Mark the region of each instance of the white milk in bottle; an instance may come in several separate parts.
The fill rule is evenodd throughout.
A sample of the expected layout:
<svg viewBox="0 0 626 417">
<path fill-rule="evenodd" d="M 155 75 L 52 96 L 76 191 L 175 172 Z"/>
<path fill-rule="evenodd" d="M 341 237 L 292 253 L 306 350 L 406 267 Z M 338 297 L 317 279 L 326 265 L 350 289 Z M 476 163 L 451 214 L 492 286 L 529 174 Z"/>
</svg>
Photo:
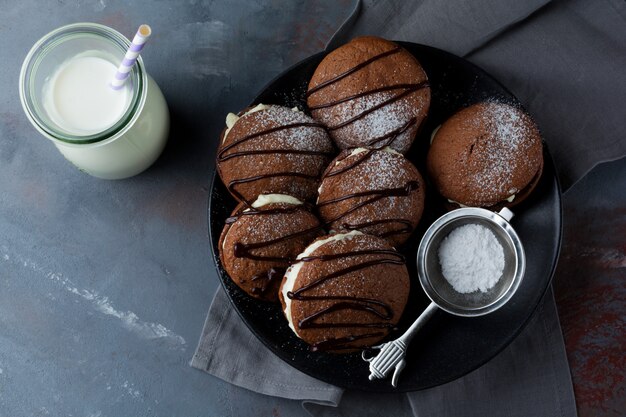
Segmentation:
<svg viewBox="0 0 626 417">
<path fill-rule="evenodd" d="M 71 134 L 80 135 L 94 134 L 105 130 L 115 124 L 123 115 L 128 108 L 133 92 L 125 85 L 119 90 L 112 89 L 109 84 L 116 71 L 116 66 L 106 59 L 95 56 L 92 51 L 84 56 L 78 55 L 63 63 L 44 85 L 43 96 L 43 106 L 53 122 L 63 130 Z"/>
<path fill-rule="evenodd" d="M 105 26 L 94 24 L 77 24 L 63 27 L 45 36 L 33 47 L 23 65 L 20 82 L 20 94 L 25 111 L 33 125 L 45 136 L 50 139 L 64 156 L 81 170 L 97 177 L 108 179 L 126 178 L 142 172 L 156 160 L 165 146 L 169 130 L 169 115 L 164 97 L 156 83 L 146 72 L 141 57 L 132 68 L 128 78 L 121 89 L 115 90 L 109 86 L 130 43 L 127 39 L 117 32 Z"/>
</svg>

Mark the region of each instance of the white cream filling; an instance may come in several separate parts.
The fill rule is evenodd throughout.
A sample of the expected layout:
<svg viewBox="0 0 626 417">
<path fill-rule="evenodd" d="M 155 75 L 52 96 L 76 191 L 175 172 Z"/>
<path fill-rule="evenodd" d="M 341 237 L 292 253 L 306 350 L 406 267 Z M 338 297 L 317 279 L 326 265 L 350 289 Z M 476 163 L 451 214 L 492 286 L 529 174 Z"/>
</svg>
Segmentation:
<svg viewBox="0 0 626 417">
<path fill-rule="evenodd" d="M 304 263 L 305 262 L 297 262 L 288 269 L 285 274 L 285 281 L 282 290 L 283 299 L 285 303 L 285 308 L 284 312 L 290 327 L 299 338 L 298 333 L 293 323 L 291 313 L 291 304 L 292 300 L 286 295 L 290 292 L 293 291 L 296 279 Z M 355 230 L 348 233 L 336 234 L 325 239 L 319 240 L 308 246 L 296 259 L 301 259 L 310 255 L 318 248 L 327 243 L 340 240 L 349 239 L 357 235 L 364 234 L 356 230 Z"/>
<path fill-rule="evenodd" d="M 345 158 L 348 158 L 361 153 L 370 151 L 370 149 L 360 147 L 352 150 L 351 153 Z M 401 154 L 388 146 L 385 147 L 379 150 L 380 151 L 388 153 L 400 155 Z M 335 166 L 339 164 L 341 162 L 336 160 L 335 165 Z"/>
<path fill-rule="evenodd" d="M 456 201 L 449 199 L 447 199 L 448 202 L 459 205 L 462 208 L 470 207 L 472 206 L 467 206 L 460 203 Z M 516 194 L 514 194 L 504 199 L 508 202 L 513 202 L 516 196 Z"/>
<path fill-rule="evenodd" d="M 295 205 L 300 205 L 304 203 L 296 198 L 288 195 L 282 194 L 260 194 L 252 205 L 253 208 L 258 208 L 267 205 L 275 203 L 283 203 Z M 223 241 L 222 245 L 222 249 L 225 250 L 225 246 L 228 234 L 231 230 L 229 229 L 226 234 Z M 250 211 L 250 209 L 245 209 L 244 212 Z"/>
<path fill-rule="evenodd" d="M 351 157 L 360 153 L 367 152 L 369 151 L 369 149 L 363 148 L 356 148 L 351 151 L 351 152 L 347 157 L 342 159 L 335 162 L 335 166 L 336 166 L 344 159 Z M 321 190 L 321 186 L 318 190 L 319 191 Z"/>
<path fill-rule="evenodd" d="M 260 194 L 252 205 L 253 208 L 257 208 L 262 207 L 266 205 L 277 203 L 283 203 L 295 205 L 300 205 L 304 203 L 296 198 L 292 196 L 284 194 Z"/>
<path fill-rule="evenodd" d="M 471 206 L 469 206 L 465 205 L 453 200 L 449 199 L 447 199 L 448 202 L 459 205 L 462 208 L 466 208 Z"/>
<path fill-rule="evenodd" d="M 430 138 L 430 144 L 432 144 L 435 136 L 439 129 L 440 129 L 441 125 L 438 125 L 432 132 Z"/>
<path fill-rule="evenodd" d="M 392 148 L 388 146 L 385 147 L 381 150 L 384 152 L 385 152 L 398 155 L 402 155 L 401 154 Z"/>
<path fill-rule="evenodd" d="M 227 128 L 224 134 L 223 143 L 225 142 L 228 134 L 232 128 L 235 124 L 240 118 L 252 113 L 267 109 L 270 107 L 261 103 L 244 113 L 241 117 L 233 113 L 228 113 L 226 117 L 226 121 L 225 121 Z"/>
<path fill-rule="evenodd" d="M 356 155 L 360 153 L 367 152 L 368 150 L 369 149 L 358 147 L 360 148 L 357 148 L 353 149 L 348 157 L 350 157 Z"/>
<path fill-rule="evenodd" d="M 365 152 L 370 151 L 370 149 L 369 149 L 361 147 L 353 149 L 348 157 L 352 157 L 352 156 Z M 384 152 L 389 153 L 396 154 L 400 155 L 401 154 L 388 146 L 378 150 Z"/>
</svg>

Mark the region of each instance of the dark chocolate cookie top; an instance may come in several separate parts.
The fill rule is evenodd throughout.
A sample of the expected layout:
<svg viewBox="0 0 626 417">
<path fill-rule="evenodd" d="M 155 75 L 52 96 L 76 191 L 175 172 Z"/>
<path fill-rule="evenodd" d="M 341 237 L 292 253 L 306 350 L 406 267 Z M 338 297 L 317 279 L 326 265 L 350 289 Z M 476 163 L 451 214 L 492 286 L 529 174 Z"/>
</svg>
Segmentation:
<svg viewBox="0 0 626 417">
<path fill-rule="evenodd" d="M 306 247 L 309 243 L 323 232 L 318 218 L 308 210 L 307 206 L 291 196 L 271 194 L 261 196 L 248 208 L 241 202 L 228 219 L 220 237 L 219 246 L 220 259 L 224 268 L 234 283 L 253 297 L 269 301 L 277 301 L 277 291 L 286 269 Z"/>
<path fill-rule="evenodd" d="M 258 195 L 265 193 L 278 193 L 291 195 L 309 201 L 314 199 L 319 178 L 334 152 L 333 145 L 323 126 L 302 112 L 276 105 L 259 105 L 237 116 L 229 114 L 227 121 L 230 125 L 223 130 L 218 151 L 217 160 L 218 173 L 230 192 L 237 200 L 249 203 L 255 200 Z"/>
<path fill-rule="evenodd" d="M 319 65 L 310 81 L 307 96 L 307 104 L 314 118 L 326 125 L 332 138 L 341 149 L 369 146 L 380 147 L 389 146 L 404 154 L 409 148 L 420 126 L 427 115 L 430 103 L 430 90 L 426 74 L 414 56 L 395 43 L 377 37 L 359 37 L 328 54 Z"/>
<path fill-rule="evenodd" d="M 493 102 L 482 102 L 463 109 L 444 122 L 434 135 L 427 159 L 428 171 L 442 196 L 454 202 L 469 206 L 491 206 L 505 201 L 512 202 L 519 201 L 528 194 L 525 189 L 536 182 L 543 165 L 543 151 L 540 133 L 534 122 L 525 112 L 508 104 Z"/>
<path fill-rule="evenodd" d="M 403 256 L 394 250 L 384 239 L 354 231 L 349 233 L 320 237 L 299 256 L 299 261 L 288 270 L 282 284 L 280 295 L 284 311 L 293 331 L 315 350 L 348 351 L 375 344 L 387 335 L 397 324 L 407 303 L 410 286 L 409 276 Z"/>
<path fill-rule="evenodd" d="M 340 231 L 358 230 L 385 238 L 394 246 L 402 244 L 410 235 L 417 225 L 423 212 L 425 192 L 423 179 L 413 164 L 402 155 L 389 148 L 378 150 L 358 148 L 344 151 L 331 163 L 325 172 L 319 189 L 318 208 L 321 217 L 331 230 Z"/>
</svg>

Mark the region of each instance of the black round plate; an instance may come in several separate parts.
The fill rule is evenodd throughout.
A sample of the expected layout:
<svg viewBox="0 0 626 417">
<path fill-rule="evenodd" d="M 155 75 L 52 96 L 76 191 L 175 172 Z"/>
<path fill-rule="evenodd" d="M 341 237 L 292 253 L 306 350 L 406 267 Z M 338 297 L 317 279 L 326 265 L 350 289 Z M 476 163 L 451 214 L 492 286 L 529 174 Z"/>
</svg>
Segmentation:
<svg viewBox="0 0 626 417">
<path fill-rule="evenodd" d="M 209 230 L 214 258 L 221 282 L 233 305 L 253 333 L 273 352 L 292 366 L 318 379 L 341 387 L 380 392 L 415 391 L 449 382 L 477 368 L 495 356 L 517 336 L 530 318 L 550 283 L 559 253 L 561 234 L 561 211 L 560 188 L 549 153 L 545 150 L 545 163 L 543 176 L 532 197 L 513 210 L 516 214 L 512 222 L 525 247 L 527 259 L 526 274 L 515 296 L 501 309 L 489 315 L 476 318 L 462 318 L 438 311 L 419 333 L 410 346 L 407 359 L 407 365 L 401 376 L 398 387 L 394 389 L 388 380 L 368 381 L 368 364 L 360 358 L 360 353 L 338 355 L 320 352 L 310 352 L 308 346 L 295 336 L 288 326 L 279 305 L 256 301 L 234 285 L 221 266 L 218 253 L 218 240 L 225 221 L 236 204 L 215 173 L 209 203 Z M 428 119 L 407 156 L 423 174 L 430 133 L 457 110 L 482 100 L 493 99 L 520 104 L 509 91 L 481 69 L 459 57 L 431 47 L 410 43 L 398 42 L 419 59 L 428 75 L 432 90 L 432 101 Z M 276 78 L 259 94 L 253 103 L 278 104 L 306 109 L 304 95 L 309 80 L 325 53 L 319 53 L 297 64 Z M 411 276 L 411 296 L 398 330 L 392 337 L 398 337 L 429 303 L 418 282 L 415 261 L 416 250 L 424 231 L 442 212 L 437 196 L 430 189 L 426 202 L 426 209 L 419 228 L 400 250 L 406 255 Z"/>
</svg>

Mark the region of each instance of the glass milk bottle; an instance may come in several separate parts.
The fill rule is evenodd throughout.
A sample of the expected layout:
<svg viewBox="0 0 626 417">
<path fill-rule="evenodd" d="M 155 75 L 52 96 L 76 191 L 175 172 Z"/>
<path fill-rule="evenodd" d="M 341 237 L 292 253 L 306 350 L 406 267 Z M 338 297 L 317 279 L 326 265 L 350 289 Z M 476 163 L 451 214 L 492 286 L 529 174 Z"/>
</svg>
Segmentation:
<svg viewBox="0 0 626 417">
<path fill-rule="evenodd" d="M 130 177 L 144 171 L 159 157 L 166 143 L 169 130 L 169 114 L 165 100 L 157 84 L 147 73 L 140 56 L 132 69 L 122 89 L 114 90 L 109 85 L 130 44 L 129 40 L 118 32 L 106 26 L 90 23 L 79 23 L 62 27 L 46 35 L 35 44 L 24 61 L 20 76 L 20 98 L 27 116 L 36 129 L 53 142 L 57 149 L 72 163 L 81 170 L 93 176 L 108 179 L 118 179 Z"/>
</svg>

